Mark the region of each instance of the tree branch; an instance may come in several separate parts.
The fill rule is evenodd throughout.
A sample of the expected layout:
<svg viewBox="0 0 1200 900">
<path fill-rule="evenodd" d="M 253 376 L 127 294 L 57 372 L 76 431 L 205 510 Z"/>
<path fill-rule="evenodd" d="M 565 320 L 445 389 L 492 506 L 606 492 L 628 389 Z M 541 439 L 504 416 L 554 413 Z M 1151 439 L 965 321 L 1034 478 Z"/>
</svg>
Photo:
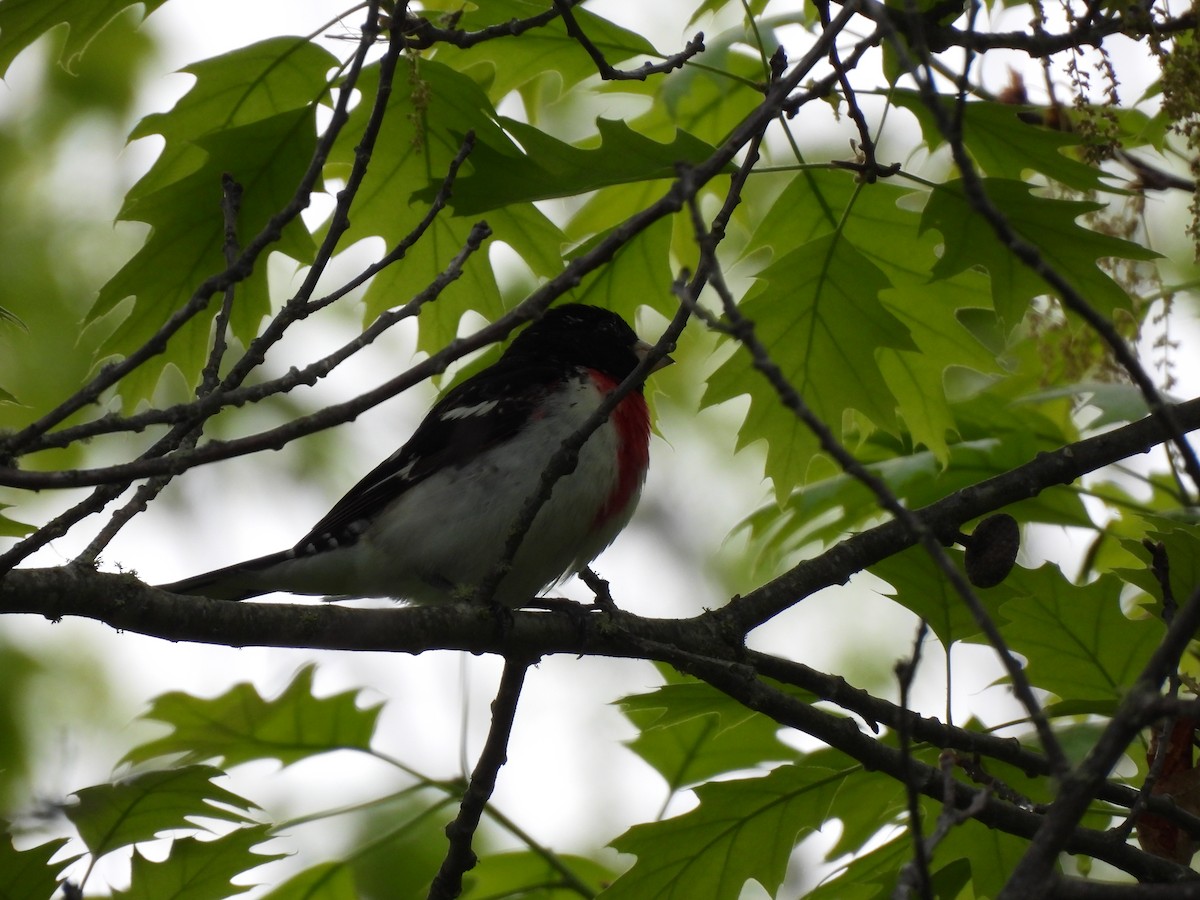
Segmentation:
<svg viewBox="0 0 1200 900">
<path fill-rule="evenodd" d="M 1117 15 L 1098 20 L 1086 19 L 1079 26 L 1057 34 L 1025 30 L 1017 32 L 980 32 L 939 25 L 935 17 L 945 11 L 934 10 L 925 15 L 909 15 L 888 7 L 878 0 L 861 0 L 862 13 L 878 23 L 888 22 L 887 27 L 903 35 L 911 41 L 920 40 L 933 52 L 938 53 L 955 47 L 977 53 L 1003 49 L 1019 51 L 1034 59 L 1041 59 L 1063 52 L 1101 44 L 1107 38 L 1122 33 L 1135 40 L 1153 35 L 1166 36 L 1193 31 L 1197 26 L 1197 17 L 1194 10 L 1175 17 L 1166 17 L 1139 27 L 1124 17 Z"/>
</svg>

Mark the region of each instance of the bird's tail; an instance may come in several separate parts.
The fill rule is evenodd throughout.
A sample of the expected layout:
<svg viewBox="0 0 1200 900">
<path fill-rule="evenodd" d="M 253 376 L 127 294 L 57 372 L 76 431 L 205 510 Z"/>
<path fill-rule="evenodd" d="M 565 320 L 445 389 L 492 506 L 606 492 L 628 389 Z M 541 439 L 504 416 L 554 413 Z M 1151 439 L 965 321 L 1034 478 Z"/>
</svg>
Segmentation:
<svg viewBox="0 0 1200 900">
<path fill-rule="evenodd" d="M 267 575 L 268 570 L 295 557 L 294 550 L 286 550 L 198 575 L 169 584 L 157 585 L 157 589 L 176 594 L 198 596 L 218 600 L 240 601 L 277 590 Z"/>
</svg>

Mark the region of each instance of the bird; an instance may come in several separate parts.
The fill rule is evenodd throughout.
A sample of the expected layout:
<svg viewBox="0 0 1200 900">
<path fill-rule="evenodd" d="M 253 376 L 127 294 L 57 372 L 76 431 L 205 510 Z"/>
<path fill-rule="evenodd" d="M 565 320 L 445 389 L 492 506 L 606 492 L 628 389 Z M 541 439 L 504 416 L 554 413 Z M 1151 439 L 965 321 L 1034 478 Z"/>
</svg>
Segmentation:
<svg viewBox="0 0 1200 900">
<path fill-rule="evenodd" d="M 387 598 L 425 605 L 472 600 L 506 556 L 506 544 L 528 499 L 539 492 L 542 473 L 560 448 L 634 369 L 651 349 L 619 314 L 597 306 L 569 303 L 552 307 L 517 335 L 497 361 L 449 390 L 430 410 L 405 444 L 367 474 L 294 547 L 158 587 L 170 593 L 236 601 L 274 592 L 341 598 Z M 641 382 L 621 399 L 605 422 L 581 445 L 575 470 L 559 479 L 531 523 L 508 569 L 487 600 L 499 607 L 517 608 L 531 604 L 542 591 L 583 570 L 629 524 L 648 469 L 650 420 Z M 673 361 L 665 354 L 646 375 Z"/>
</svg>

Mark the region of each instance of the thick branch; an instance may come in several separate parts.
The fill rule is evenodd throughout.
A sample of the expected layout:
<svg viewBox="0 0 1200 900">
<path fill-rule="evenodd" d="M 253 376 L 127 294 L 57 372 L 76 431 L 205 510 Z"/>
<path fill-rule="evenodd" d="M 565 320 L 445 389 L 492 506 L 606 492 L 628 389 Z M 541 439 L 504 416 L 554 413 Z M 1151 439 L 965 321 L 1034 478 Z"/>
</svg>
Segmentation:
<svg viewBox="0 0 1200 900">
<path fill-rule="evenodd" d="M 513 634 L 500 641 L 487 611 L 422 608 L 391 610 L 352 610 L 339 607 L 225 603 L 197 598 L 182 599 L 150 588 L 129 575 L 112 575 L 66 568 L 12 570 L 0 579 L 0 612 L 40 614 L 55 620 L 68 615 L 97 619 L 118 628 L 168 639 L 243 646 L 252 645 L 419 652 L 430 649 L 462 649 L 477 652 L 501 652 L 521 648 L 530 652 L 572 652 L 580 649 L 580 635 L 570 627 L 560 631 L 536 614 L 517 616 Z M 687 621 L 636 619 L 639 630 L 649 627 L 656 639 L 671 641 L 684 630 L 696 629 L 696 635 L 727 636 L 726 644 L 822 587 L 845 583 L 852 575 L 912 545 L 916 538 L 901 523 L 890 521 L 855 535 L 723 607 Z M 1168 439 L 1158 419 L 1150 417 L 1037 457 L 1024 465 L 961 490 L 912 513 L 936 534 L 955 534 L 965 522 L 1150 449 Z M 1200 398 L 1175 406 L 1176 415 L 1187 431 L 1200 429 Z M 524 632 L 522 622 L 538 620 L 537 630 Z M 474 613 L 481 626 L 476 633 L 468 613 Z M 512 645 L 521 634 L 533 643 Z"/>
<path fill-rule="evenodd" d="M 989 827 L 1029 839 L 1042 827 L 1043 817 L 953 780 L 949 787 L 938 769 L 915 760 L 907 760 L 901 751 L 862 733 L 854 722 L 835 717 L 767 685 L 752 676 L 747 667 L 711 659 L 661 646 L 654 655 L 723 691 L 747 707 L 815 737 L 859 761 L 869 770 L 881 771 L 900 782 L 912 784 L 921 793 L 939 800 L 950 799 L 955 810 L 974 809 L 973 817 Z M 1175 881 L 1197 877 L 1190 869 L 1153 856 L 1123 842 L 1113 842 L 1105 833 L 1073 826 L 1063 849 L 1073 853 L 1082 853 L 1107 861 L 1142 880 Z"/>
</svg>

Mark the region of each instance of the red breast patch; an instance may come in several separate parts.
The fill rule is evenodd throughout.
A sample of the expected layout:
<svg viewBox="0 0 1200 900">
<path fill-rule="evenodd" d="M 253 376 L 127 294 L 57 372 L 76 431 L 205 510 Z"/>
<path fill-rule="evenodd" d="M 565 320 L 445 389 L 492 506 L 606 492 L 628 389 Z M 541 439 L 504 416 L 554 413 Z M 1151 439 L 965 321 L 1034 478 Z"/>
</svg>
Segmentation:
<svg viewBox="0 0 1200 900">
<path fill-rule="evenodd" d="M 637 491 L 644 477 L 649 461 L 649 410 L 641 392 L 631 392 L 624 397 L 612 413 L 610 419 L 615 428 L 618 440 L 617 455 L 618 472 L 614 488 L 597 514 L 595 522 L 600 524 L 623 511 Z M 605 395 L 615 389 L 619 382 L 593 369 L 590 374 L 594 383 Z"/>
</svg>

